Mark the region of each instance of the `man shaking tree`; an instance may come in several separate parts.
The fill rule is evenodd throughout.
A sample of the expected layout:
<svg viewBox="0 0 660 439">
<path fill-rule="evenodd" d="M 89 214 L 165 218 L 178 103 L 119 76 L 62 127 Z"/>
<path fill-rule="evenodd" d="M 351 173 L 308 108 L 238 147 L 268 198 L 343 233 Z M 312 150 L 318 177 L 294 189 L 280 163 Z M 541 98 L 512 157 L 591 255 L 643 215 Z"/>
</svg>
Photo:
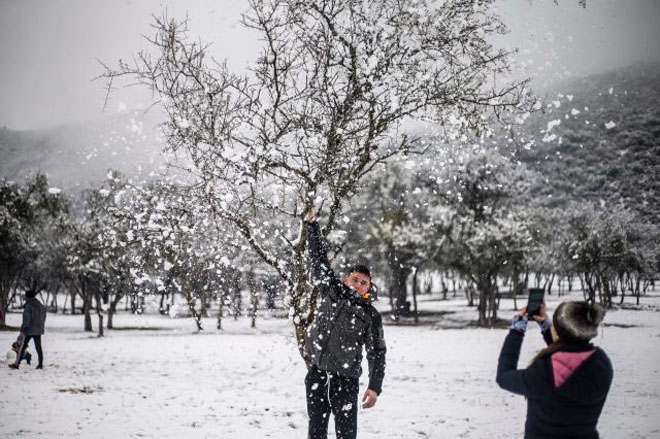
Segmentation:
<svg viewBox="0 0 660 439">
<path fill-rule="evenodd" d="M 308 330 L 305 352 L 312 364 L 305 379 L 308 417 L 309 421 L 308 439 L 326 439 L 330 414 L 334 415 L 336 438 L 341 439 L 352 439 L 357 437 L 357 422 L 359 383 L 363 345 L 366 350 L 369 369 L 369 383 L 362 399 L 362 408 L 370 408 L 374 406 L 380 393 L 384 376 L 386 349 L 381 316 L 371 303 L 371 275 L 367 266 L 359 265 L 351 267 L 343 278 L 339 279 L 330 267 L 320 228 L 311 209 L 306 216 L 310 269 L 314 285 L 319 289 L 320 303 L 313 323 Z"/>
</svg>

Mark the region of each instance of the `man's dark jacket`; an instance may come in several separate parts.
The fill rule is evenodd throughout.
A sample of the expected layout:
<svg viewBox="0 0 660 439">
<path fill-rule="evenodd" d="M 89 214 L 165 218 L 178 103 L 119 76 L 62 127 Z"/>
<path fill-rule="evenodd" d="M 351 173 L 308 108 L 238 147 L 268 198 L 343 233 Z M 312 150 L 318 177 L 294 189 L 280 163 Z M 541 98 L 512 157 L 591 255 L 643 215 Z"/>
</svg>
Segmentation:
<svg viewBox="0 0 660 439">
<path fill-rule="evenodd" d="M 512 329 L 506 338 L 500 354 L 497 373 L 497 382 L 503 389 L 525 396 L 527 400 L 527 417 L 525 427 L 525 439 L 575 438 L 586 439 L 595 439 L 599 437 L 596 426 L 612 381 L 613 373 L 611 362 L 605 352 L 588 342 L 563 345 L 554 355 L 561 353 L 576 353 L 594 351 L 587 359 L 583 361 L 561 385 L 557 386 L 553 366 L 552 355 L 535 360 L 527 369 L 518 370 L 517 365 L 524 334 Z M 542 333 L 547 344 L 551 343 L 550 329 Z"/>
<path fill-rule="evenodd" d="M 25 303 L 21 328 L 21 332 L 31 336 L 44 334 L 44 329 L 46 317 L 46 309 L 44 305 L 35 298 L 28 298 Z"/>
<path fill-rule="evenodd" d="M 381 316 L 368 300 L 364 300 L 344 284 L 335 274 L 330 266 L 318 223 L 314 222 L 307 225 L 307 241 L 309 252 L 309 259 L 313 282 L 318 286 L 320 294 L 320 303 L 313 323 L 308 330 L 305 352 L 319 369 L 349 377 L 357 378 L 361 375 L 362 345 L 366 349 L 369 368 L 369 388 L 380 394 L 384 377 L 386 348 Z"/>
</svg>

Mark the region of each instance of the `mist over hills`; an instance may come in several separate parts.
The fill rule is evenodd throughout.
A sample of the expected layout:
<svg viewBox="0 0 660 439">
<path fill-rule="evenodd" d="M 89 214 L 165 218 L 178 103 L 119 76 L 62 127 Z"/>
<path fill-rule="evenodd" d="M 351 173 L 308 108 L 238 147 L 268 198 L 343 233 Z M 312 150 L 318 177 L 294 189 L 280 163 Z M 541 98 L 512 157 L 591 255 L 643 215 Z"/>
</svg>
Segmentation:
<svg viewBox="0 0 660 439">
<path fill-rule="evenodd" d="M 529 117 L 524 126 L 521 145 L 514 156 L 541 176 L 533 185 L 531 195 L 535 202 L 559 208 L 570 201 L 596 203 L 602 207 L 621 206 L 639 213 L 646 221 L 660 224 L 660 76 L 660 63 L 635 65 L 606 73 L 569 81 L 547 94 L 547 107 Z M 53 185 L 68 189 L 78 189 L 99 184 L 105 177 L 109 169 L 116 169 L 134 180 L 149 178 L 150 174 L 163 172 L 166 160 L 161 152 L 164 142 L 159 133 L 157 112 L 143 113 L 125 111 L 92 123 L 64 126 L 49 130 L 35 131 L 14 131 L 0 128 L 0 177 L 18 181 L 38 171 L 45 172 Z"/>
<path fill-rule="evenodd" d="M 4 128 L 0 130 L 0 176 L 12 180 L 19 181 L 29 175 L 39 172 L 46 173 L 52 185 L 68 189 L 82 188 L 99 182 L 104 179 L 109 169 L 115 169 L 132 178 L 146 178 L 150 173 L 159 171 L 166 162 L 161 152 L 163 142 L 157 126 L 157 115 L 133 111 L 126 111 L 85 124 L 61 126 L 53 129 L 34 131 L 15 131 Z"/>
<path fill-rule="evenodd" d="M 660 224 L 660 106 L 660 64 L 636 64 L 629 67 L 568 82 L 552 93 L 548 92 L 549 108 L 543 113 L 532 115 L 525 125 L 527 139 L 535 138 L 534 144 L 521 149 L 517 155 L 519 159 L 543 177 L 533 186 L 532 197 L 549 205 L 560 206 L 569 201 L 588 201 L 604 207 L 617 206 L 636 211 L 647 221 Z"/>
</svg>

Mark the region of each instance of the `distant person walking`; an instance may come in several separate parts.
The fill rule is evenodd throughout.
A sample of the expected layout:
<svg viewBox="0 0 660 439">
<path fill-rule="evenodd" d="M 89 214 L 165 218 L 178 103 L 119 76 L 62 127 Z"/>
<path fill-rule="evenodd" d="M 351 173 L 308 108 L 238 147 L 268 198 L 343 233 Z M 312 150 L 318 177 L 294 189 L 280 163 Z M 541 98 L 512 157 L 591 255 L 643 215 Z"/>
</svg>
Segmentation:
<svg viewBox="0 0 660 439">
<path fill-rule="evenodd" d="M 513 318 L 511 329 L 506 338 L 500 354 L 497 372 L 497 382 L 501 388 L 527 397 L 527 414 L 524 439 L 574 438 L 587 439 L 598 439 L 597 423 L 612 382 L 613 372 L 611 363 L 604 351 L 590 342 L 597 334 L 597 329 L 606 312 L 602 307 L 584 302 L 563 302 L 557 308 L 551 320 L 547 314 L 544 302 L 539 315 L 533 317 L 539 324 L 548 347 L 540 351 L 526 369 L 516 369 L 527 324 L 526 307 Z"/>
<path fill-rule="evenodd" d="M 25 292 L 27 300 L 24 307 L 23 316 L 19 339 L 21 339 L 19 352 L 15 363 L 8 366 L 11 368 L 18 369 L 26 348 L 30 340 L 33 339 L 38 357 L 38 362 L 37 369 L 43 369 L 43 354 L 42 350 L 41 337 L 44 333 L 44 329 L 46 317 L 46 308 L 36 297 L 36 291 L 29 290 Z"/>
</svg>

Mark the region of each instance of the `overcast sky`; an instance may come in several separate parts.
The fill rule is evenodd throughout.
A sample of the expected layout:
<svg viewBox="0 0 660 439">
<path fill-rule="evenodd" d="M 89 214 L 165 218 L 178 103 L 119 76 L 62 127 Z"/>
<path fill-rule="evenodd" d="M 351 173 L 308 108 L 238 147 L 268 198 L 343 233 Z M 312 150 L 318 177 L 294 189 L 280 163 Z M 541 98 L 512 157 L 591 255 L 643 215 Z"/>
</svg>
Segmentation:
<svg viewBox="0 0 660 439">
<path fill-rule="evenodd" d="M 102 81 L 91 82 L 102 70 L 95 58 L 114 65 L 119 58 L 127 58 L 146 45 L 141 35 L 150 33 L 151 13 L 159 14 L 166 9 L 170 16 L 181 17 L 188 13 L 191 20 L 191 34 L 213 44 L 213 54 L 219 58 L 227 58 L 232 68 L 241 69 L 257 54 L 259 42 L 239 25 L 240 13 L 246 6 L 246 0 L 196 0 L 174 1 L 138 0 L 0 0 L 0 125 L 13 129 L 41 129 L 67 123 L 77 123 L 101 117 L 104 94 Z M 589 0 L 585 10 L 578 6 L 578 0 L 559 0 L 558 7 L 550 0 L 499 0 L 498 10 L 511 32 L 501 44 L 520 47 L 519 61 L 538 85 L 546 85 L 569 76 L 605 71 L 641 60 L 660 60 L 660 0 Z M 129 89 L 113 95 L 108 112 L 147 106 L 145 94 Z"/>
</svg>

